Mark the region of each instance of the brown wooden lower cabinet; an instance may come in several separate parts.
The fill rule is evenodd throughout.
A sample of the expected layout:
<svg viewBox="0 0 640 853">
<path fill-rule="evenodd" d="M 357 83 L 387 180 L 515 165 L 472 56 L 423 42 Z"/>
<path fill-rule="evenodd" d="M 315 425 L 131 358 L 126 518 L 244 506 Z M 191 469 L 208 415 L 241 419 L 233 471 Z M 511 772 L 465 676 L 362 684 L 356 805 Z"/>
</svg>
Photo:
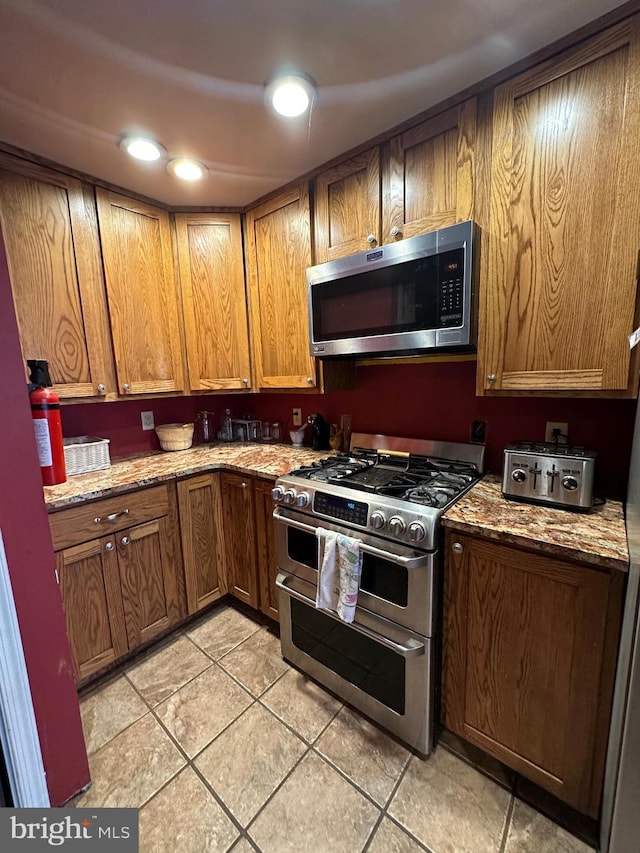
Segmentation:
<svg viewBox="0 0 640 853">
<path fill-rule="evenodd" d="M 444 725 L 588 816 L 598 817 L 624 586 L 624 573 L 566 561 L 447 530 L 444 590 L 443 683 L 442 717 Z"/>
<path fill-rule="evenodd" d="M 224 548 L 220 473 L 209 473 L 188 478 L 177 483 L 179 509 L 188 614 L 194 613 L 221 597 L 227 590 L 224 568 Z"/>
<path fill-rule="evenodd" d="M 118 499 L 124 510 L 113 514 L 113 499 L 88 504 L 52 515 L 50 521 L 54 543 L 65 543 L 56 553 L 57 568 L 76 678 L 81 681 L 178 622 L 185 614 L 182 564 L 177 527 L 177 510 L 175 486 L 162 487 L 133 493 Z M 124 528 L 123 518 L 134 519 L 155 505 L 156 496 L 164 498 L 157 503 L 160 517 Z M 97 529 L 104 530 L 105 535 L 90 539 L 88 531 L 90 522 Z M 110 526 L 121 529 L 108 533 Z"/>
<path fill-rule="evenodd" d="M 223 525 L 225 545 L 225 572 L 227 588 L 230 593 L 242 601 L 257 609 L 258 605 L 258 591 L 256 565 L 256 542 L 252 477 L 224 472 L 221 476 Z"/>
<path fill-rule="evenodd" d="M 275 580 L 278 571 L 277 564 L 275 541 L 275 531 L 273 515 L 274 502 L 271 493 L 273 486 L 273 481 L 257 479 L 254 482 L 255 510 L 257 546 L 257 562 L 259 586 L 259 609 L 272 619 L 279 620 L 278 595 Z"/>
</svg>

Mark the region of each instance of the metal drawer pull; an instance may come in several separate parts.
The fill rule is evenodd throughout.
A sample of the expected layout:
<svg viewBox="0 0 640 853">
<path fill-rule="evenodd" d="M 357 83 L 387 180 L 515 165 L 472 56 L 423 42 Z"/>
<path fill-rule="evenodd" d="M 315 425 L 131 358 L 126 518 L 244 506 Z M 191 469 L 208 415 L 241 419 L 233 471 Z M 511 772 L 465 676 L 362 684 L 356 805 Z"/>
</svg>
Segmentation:
<svg viewBox="0 0 640 853">
<path fill-rule="evenodd" d="M 412 638 L 407 639 L 406 644 L 399 644 L 368 629 L 361 626 L 355 622 L 348 623 L 348 627 L 353 629 L 377 643 L 399 654 L 405 658 L 419 656 L 425 653 L 425 645 Z M 304 595 L 291 588 L 287 583 L 289 576 L 279 572 L 276 578 L 276 586 L 290 596 L 315 609 L 315 602 Z M 338 622 L 343 622 L 330 611 L 322 609 L 322 613 Z"/>
<path fill-rule="evenodd" d="M 110 514 L 104 517 L 99 516 L 94 518 L 94 523 L 98 523 L 109 522 L 113 521 L 120 516 L 127 515 L 129 514 L 129 508 Z"/>
<path fill-rule="evenodd" d="M 114 544 L 111 542 L 107 542 L 105 546 L 105 550 L 108 551 L 112 551 L 114 548 Z"/>
<path fill-rule="evenodd" d="M 414 569 L 428 567 L 430 563 L 429 555 L 412 557 L 406 557 L 374 547 L 362 542 L 360 548 L 363 553 L 367 553 L 390 562 L 401 565 L 408 569 Z M 277 507 L 274 511 L 274 518 L 278 521 L 292 527 L 309 533 L 315 537 L 316 528 L 298 521 L 283 516 L 277 513 Z"/>
<path fill-rule="evenodd" d="M 464 549 L 462 544 L 459 542 L 453 542 L 451 548 L 454 553 L 462 553 Z"/>
<path fill-rule="evenodd" d="M 130 538 L 127 536 L 123 536 L 121 540 L 121 544 L 124 546 L 127 546 L 130 542 Z"/>
</svg>

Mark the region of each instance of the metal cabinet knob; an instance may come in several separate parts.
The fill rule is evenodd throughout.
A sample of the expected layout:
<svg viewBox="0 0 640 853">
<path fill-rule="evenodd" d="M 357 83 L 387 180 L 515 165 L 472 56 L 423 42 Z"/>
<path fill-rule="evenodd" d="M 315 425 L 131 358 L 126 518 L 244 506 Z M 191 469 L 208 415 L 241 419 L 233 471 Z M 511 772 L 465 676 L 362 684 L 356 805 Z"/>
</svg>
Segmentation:
<svg viewBox="0 0 640 853">
<path fill-rule="evenodd" d="M 398 226 L 394 226 L 390 232 L 391 237 L 395 237 L 402 234 L 401 230 Z"/>
<path fill-rule="evenodd" d="M 248 378 L 244 378 L 242 379 L 242 383 L 244 386 L 248 386 L 249 382 Z"/>
<path fill-rule="evenodd" d="M 123 546 L 127 546 L 130 542 L 130 538 L 126 535 L 121 538 L 121 543 Z"/>
<path fill-rule="evenodd" d="M 496 374 L 492 373 L 487 376 L 487 380 L 490 382 L 495 382 L 496 380 Z"/>
<path fill-rule="evenodd" d="M 100 393 L 105 393 L 106 389 L 106 386 L 102 383 L 101 383 L 97 385 L 97 391 Z"/>
<path fill-rule="evenodd" d="M 376 242 L 376 238 L 374 234 L 369 234 L 366 239 L 369 244 L 372 244 Z"/>
<path fill-rule="evenodd" d="M 113 542 L 109 541 L 110 542 L 107 542 L 105 546 L 105 550 L 109 552 L 113 550 L 114 549 L 114 545 Z"/>
<path fill-rule="evenodd" d="M 242 488 L 245 489 L 247 488 L 247 484 L 246 482 L 242 482 L 241 485 Z"/>
<path fill-rule="evenodd" d="M 130 384 L 126 383 L 122 386 L 123 391 L 126 393 L 130 390 Z"/>
<path fill-rule="evenodd" d="M 457 554 L 462 553 L 464 549 L 462 543 L 458 542 L 454 542 L 451 547 L 452 551 Z"/>
<path fill-rule="evenodd" d="M 314 381 L 312 377 L 310 376 L 308 376 L 306 381 L 307 381 L 308 384 L 313 384 Z"/>
</svg>

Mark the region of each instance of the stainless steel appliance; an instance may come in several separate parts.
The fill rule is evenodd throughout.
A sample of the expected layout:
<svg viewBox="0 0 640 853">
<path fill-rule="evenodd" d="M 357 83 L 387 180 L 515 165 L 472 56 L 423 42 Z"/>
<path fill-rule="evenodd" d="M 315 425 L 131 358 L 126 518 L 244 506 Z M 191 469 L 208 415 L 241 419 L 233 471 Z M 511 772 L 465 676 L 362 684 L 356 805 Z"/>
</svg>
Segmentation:
<svg viewBox="0 0 640 853">
<path fill-rule="evenodd" d="M 640 790 L 640 519 L 640 404 L 636 416 L 631 459 L 628 492 L 625 513 L 630 562 L 623 620 L 621 632 L 603 796 L 600 844 L 601 853 L 627 853 L 638 849 L 640 834 L 640 810 L 638 806 L 638 794 Z"/>
<path fill-rule="evenodd" d="M 593 503 L 593 484 L 596 453 L 577 446 L 522 441 L 508 445 L 504 451 L 502 491 L 506 498 L 577 510 L 589 510 Z"/>
<path fill-rule="evenodd" d="M 378 353 L 385 354 L 445 348 L 468 348 L 475 345 L 474 275 L 476 245 L 473 221 L 466 221 L 449 227 L 308 268 L 307 273 L 311 345 L 311 354 L 320 357 Z"/>
<path fill-rule="evenodd" d="M 483 469 L 484 446 L 402 439 L 353 433 L 350 454 L 330 457 L 278 479 L 273 490 L 275 518 L 282 656 L 420 752 L 428 755 L 432 745 L 438 611 L 440 517 L 448 506 L 476 482 Z M 354 623 L 345 624 L 331 611 L 315 609 L 318 568 L 317 528 L 337 531 L 360 539 L 363 562 Z"/>
</svg>

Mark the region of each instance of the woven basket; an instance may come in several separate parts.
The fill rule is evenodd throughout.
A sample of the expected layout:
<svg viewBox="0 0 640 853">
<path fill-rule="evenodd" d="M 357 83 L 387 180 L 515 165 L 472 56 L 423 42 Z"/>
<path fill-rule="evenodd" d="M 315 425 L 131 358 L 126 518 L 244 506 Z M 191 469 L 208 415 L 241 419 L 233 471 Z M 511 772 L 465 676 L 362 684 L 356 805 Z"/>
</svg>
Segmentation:
<svg viewBox="0 0 640 853">
<path fill-rule="evenodd" d="M 155 430 L 160 442 L 161 448 L 166 451 L 175 451 L 184 450 L 190 448 L 192 444 L 194 429 L 194 423 L 175 423 L 155 426 Z"/>
<path fill-rule="evenodd" d="M 73 475 L 106 469 L 110 466 L 109 446 L 110 440 L 89 436 L 76 437 L 63 439 L 65 462 L 67 475 Z"/>
</svg>

